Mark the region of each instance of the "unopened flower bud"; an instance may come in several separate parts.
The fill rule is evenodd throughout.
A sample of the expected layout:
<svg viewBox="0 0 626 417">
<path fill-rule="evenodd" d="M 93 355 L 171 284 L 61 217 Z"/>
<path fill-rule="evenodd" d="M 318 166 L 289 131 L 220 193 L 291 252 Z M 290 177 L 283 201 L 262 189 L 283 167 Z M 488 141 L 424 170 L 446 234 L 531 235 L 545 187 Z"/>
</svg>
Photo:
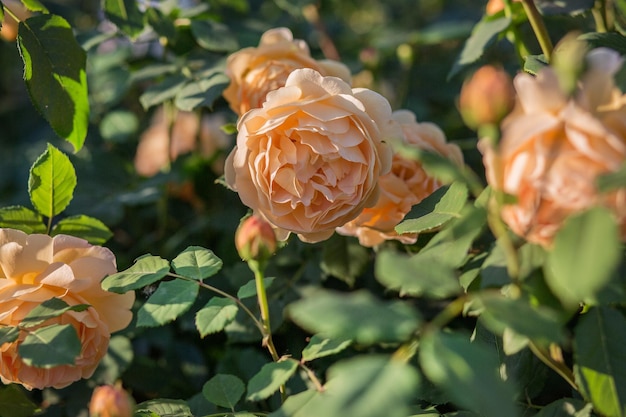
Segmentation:
<svg viewBox="0 0 626 417">
<path fill-rule="evenodd" d="M 477 129 L 481 126 L 486 125 L 497 125 L 513 108 L 515 101 L 515 92 L 511 78 L 503 69 L 491 65 L 487 65 L 478 69 L 462 86 L 459 102 L 459 106 L 461 114 L 467 126 L 473 129 Z"/>
<path fill-rule="evenodd" d="M 250 261 L 248 260 L 262 261 L 266 260 L 276 251 L 277 242 L 275 233 L 271 225 L 264 219 L 256 215 L 252 215 L 241 222 L 235 234 L 235 244 L 239 254 L 243 260 Z"/>
<path fill-rule="evenodd" d="M 89 406 L 89 413 L 90 417 L 132 417 L 134 410 L 134 401 L 130 396 L 121 386 L 103 385 L 94 389 Z"/>
</svg>

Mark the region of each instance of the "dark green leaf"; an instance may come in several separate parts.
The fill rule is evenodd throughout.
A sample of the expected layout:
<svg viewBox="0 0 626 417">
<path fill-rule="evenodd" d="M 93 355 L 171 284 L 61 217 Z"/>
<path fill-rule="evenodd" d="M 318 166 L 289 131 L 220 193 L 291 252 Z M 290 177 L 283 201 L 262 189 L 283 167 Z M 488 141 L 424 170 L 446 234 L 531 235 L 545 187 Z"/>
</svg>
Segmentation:
<svg viewBox="0 0 626 417">
<path fill-rule="evenodd" d="M 195 323 L 201 337 L 221 331 L 231 322 L 235 319 L 238 309 L 238 307 L 235 302 L 227 298 L 213 297 L 205 306 L 196 313 L 195 319 Z"/>
<path fill-rule="evenodd" d="M 620 34 L 612 32 L 613 33 L 603 33 L 591 32 L 580 35 L 578 39 L 584 40 L 590 44 L 591 48 L 606 47 L 610 48 L 618 52 L 622 55 L 626 54 L 626 37 Z"/>
<path fill-rule="evenodd" d="M 34 12 L 38 12 L 49 13 L 48 9 L 38 0 L 20 0 L 23 5 L 29 10 Z"/>
<path fill-rule="evenodd" d="M 211 250 L 198 246 L 189 246 L 174 259 L 172 260 L 171 264 L 176 273 L 185 277 L 200 280 L 213 276 L 222 268 L 222 260 L 215 255 Z"/>
<path fill-rule="evenodd" d="M 19 333 L 19 329 L 18 327 L 8 326 L 2 326 L 4 327 L 0 327 L 0 345 L 1 345 L 5 343 L 11 343 L 18 339 Z"/>
<path fill-rule="evenodd" d="M 355 284 L 356 278 L 361 275 L 367 266 L 370 260 L 370 252 L 364 247 L 359 244 L 356 240 L 335 234 L 330 239 L 325 242 L 323 247 L 321 267 L 323 272 L 336 278 L 344 282 L 351 287 Z"/>
<path fill-rule="evenodd" d="M 20 387 L 16 384 L 11 384 L 0 387 L 0 408 L 4 416 L 11 417 L 30 417 L 36 414 L 38 408 L 27 396 L 24 391 L 24 388 Z"/>
<path fill-rule="evenodd" d="M 585 402 L 581 400 L 573 398 L 564 398 L 553 402 L 542 408 L 534 417 L 590 417 L 592 409 L 590 404 L 585 404 Z"/>
<path fill-rule="evenodd" d="M 47 150 L 36 160 L 30 170 L 29 183 L 29 192 L 32 204 L 39 213 L 47 217 L 53 217 L 62 212 L 67 206 L 72 198 L 77 181 L 74 168 L 68 157 L 63 153 L 48 143 Z"/>
<path fill-rule="evenodd" d="M 574 348 L 574 367 L 577 383 L 585 398 L 592 402 L 597 412 L 605 416 L 618 417 L 626 415 L 626 351 L 626 318 L 619 312 L 607 307 L 590 308 L 587 313 L 582 315 L 575 329 Z"/>
<path fill-rule="evenodd" d="M 556 235 L 553 248 L 548 255 L 546 270 L 546 282 L 558 298 L 567 306 L 573 308 L 582 300 L 594 304 L 596 296 L 611 279 L 613 274 L 621 259 L 621 247 L 618 229 L 610 212 L 603 208 L 595 208 L 581 214 L 570 217 Z"/>
<path fill-rule="evenodd" d="M 181 90 L 188 80 L 184 75 L 175 74 L 166 78 L 161 82 L 148 88 L 140 97 L 140 101 L 144 109 L 148 109 L 153 106 L 160 104 L 175 97 Z"/>
<path fill-rule="evenodd" d="M 191 30 L 199 45 L 208 50 L 218 52 L 226 52 L 233 51 L 239 48 L 238 42 L 235 36 L 226 25 L 216 22 L 204 19 L 202 20 L 192 20 L 191 25 Z"/>
<path fill-rule="evenodd" d="M 10 207 L 0 208 L 0 227 L 20 230 L 28 234 L 35 233 L 46 233 L 46 227 L 43 223 L 43 219 L 40 215 L 29 209 L 21 206 L 8 206 Z"/>
<path fill-rule="evenodd" d="M 535 0 L 537 6 L 543 15 L 549 16 L 554 15 L 575 15 L 591 9 L 594 4 L 594 0 L 570 0 L 566 1 L 550 0 Z"/>
<path fill-rule="evenodd" d="M 199 80 L 187 83 L 184 87 L 177 91 L 174 102 L 177 108 L 186 111 L 192 111 L 200 107 L 212 108 L 214 101 L 219 97 L 230 82 L 230 78 L 223 72 L 214 72 L 208 76 L 203 77 Z"/>
<path fill-rule="evenodd" d="M 106 225 L 99 220 L 85 215 L 74 215 L 61 220 L 53 227 L 51 234 L 53 236 L 61 234 L 75 236 L 86 240 L 93 245 L 102 245 L 111 238 L 113 234 Z"/>
<path fill-rule="evenodd" d="M 148 23 L 160 37 L 163 37 L 169 40 L 174 39 L 176 35 L 176 28 L 173 21 L 167 17 L 162 14 L 158 9 L 153 7 L 149 7 L 145 12 L 147 19 Z"/>
<path fill-rule="evenodd" d="M 619 189 L 620 188 L 626 188 L 626 163 L 621 166 L 619 170 L 615 172 L 599 176 L 597 179 L 597 184 L 599 191 L 604 193 Z"/>
<path fill-rule="evenodd" d="M 233 410 L 235 406 L 245 391 L 245 385 L 239 378 L 233 375 L 225 374 L 217 374 L 209 380 L 203 385 L 202 392 L 203 396 L 210 402 L 216 405 Z"/>
<path fill-rule="evenodd" d="M 25 329 L 37 326 L 50 319 L 60 316 L 68 311 L 75 311 L 77 312 L 84 311 L 90 307 L 88 304 L 79 304 L 71 306 L 61 299 L 57 298 L 51 298 L 36 306 L 21 320 L 19 327 Z"/>
<path fill-rule="evenodd" d="M 194 302 L 197 296 L 199 288 L 198 284 L 191 281 L 180 279 L 169 281 L 161 282 L 158 288 L 137 312 L 137 326 L 142 327 L 150 327 L 159 326 L 174 320 L 189 309 Z"/>
<path fill-rule="evenodd" d="M 255 375 L 250 380 L 247 389 L 248 394 L 247 399 L 251 401 L 257 401 L 265 399 L 269 397 L 291 378 L 295 373 L 298 367 L 298 361 L 291 359 L 287 359 L 279 362 L 272 362 L 267 364 Z"/>
<path fill-rule="evenodd" d="M 31 98 L 36 108 L 50 124 L 57 134 L 72 144 L 76 152 L 82 148 L 87 133 L 89 113 L 89 107 L 85 67 L 86 63 L 86 55 L 75 39 L 70 24 L 58 15 L 44 14 L 29 18 L 20 22 L 18 30 L 18 45 L 24 65 L 24 77 Z"/>
<path fill-rule="evenodd" d="M 144 30 L 143 16 L 139 9 L 136 0 L 103 0 L 103 7 L 106 17 L 120 29 L 124 34 L 133 39 L 134 39 Z"/>
<path fill-rule="evenodd" d="M 101 361 L 98 366 L 96 373 L 93 378 L 99 383 L 113 384 L 120 379 L 124 371 L 129 367 L 133 360 L 134 355 L 132 343 L 126 336 L 116 335 L 111 337 L 107 351 L 107 353 Z"/>
<path fill-rule="evenodd" d="M 313 335 L 308 345 L 302 350 L 302 361 L 308 361 L 336 354 L 347 348 L 352 342 L 350 339 L 330 339 L 324 338 L 318 335 Z"/>
<path fill-rule="evenodd" d="M 350 293 L 342 293 L 326 291 L 315 292 L 308 297 L 288 305 L 288 313 L 295 323 L 312 332 L 331 339 L 345 338 L 352 339 L 361 344 L 367 344 L 387 342 L 399 342 L 408 339 L 418 328 L 420 321 L 416 312 L 406 304 L 401 302 L 383 302 L 375 298 L 368 292 L 363 290 Z"/>
<path fill-rule="evenodd" d="M 419 233 L 437 228 L 454 218 L 458 219 L 467 199 L 467 187 L 462 183 L 456 182 L 448 186 L 444 186 L 440 188 L 411 209 L 402 222 L 396 226 L 395 230 L 399 233 Z"/>
<path fill-rule="evenodd" d="M 28 334 L 22 343 L 18 346 L 18 352 L 25 364 L 35 367 L 50 368 L 61 365 L 73 365 L 76 359 L 80 354 L 82 346 L 77 334 L 73 326 L 68 324 L 63 325 L 57 324 L 52 325 L 40 328 Z"/>
<path fill-rule="evenodd" d="M 240 287 L 237 293 L 237 298 L 242 299 L 252 297 L 257 295 L 256 286 L 256 280 L 254 279 L 247 282 L 247 283 Z M 263 281 L 265 289 L 270 288 L 276 277 L 265 277 Z"/>
<path fill-rule="evenodd" d="M 488 348 L 476 342 L 471 343 L 469 338 L 459 333 L 451 333 L 431 332 L 424 336 L 420 344 L 419 360 L 425 375 L 434 383 L 446 392 L 452 401 L 463 407 L 476 412 L 483 417 L 514 417 L 519 415 L 518 411 L 513 402 L 515 396 L 511 384 L 503 382 L 498 373 L 498 359 Z"/>
<path fill-rule="evenodd" d="M 105 278 L 102 282 L 102 288 L 108 291 L 122 294 L 128 291 L 142 288 L 155 282 L 163 278 L 168 274 L 170 269 L 169 262 L 157 256 L 146 255 L 136 260 L 136 261 L 131 267 L 124 271 L 113 274 Z"/>
</svg>

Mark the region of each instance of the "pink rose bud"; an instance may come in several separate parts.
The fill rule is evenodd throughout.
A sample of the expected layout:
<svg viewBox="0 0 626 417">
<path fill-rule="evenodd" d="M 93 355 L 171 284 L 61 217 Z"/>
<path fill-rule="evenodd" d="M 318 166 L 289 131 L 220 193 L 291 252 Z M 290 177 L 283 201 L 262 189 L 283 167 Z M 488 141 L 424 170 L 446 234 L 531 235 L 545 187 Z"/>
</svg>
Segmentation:
<svg viewBox="0 0 626 417">
<path fill-rule="evenodd" d="M 277 242 L 275 233 L 271 225 L 261 217 L 253 215 L 241 221 L 235 235 L 235 244 L 239 254 L 243 260 L 249 260 L 262 261 L 267 259 L 276 251 Z"/>
<path fill-rule="evenodd" d="M 462 87 L 459 102 L 459 106 L 462 117 L 469 128 L 476 129 L 483 125 L 497 125 L 512 109 L 515 102 L 515 91 L 510 77 L 503 69 L 488 65 L 480 68 L 467 80 L 464 83 Z"/>
<path fill-rule="evenodd" d="M 90 417 L 132 417 L 134 410 L 134 402 L 130 395 L 120 386 L 104 385 L 94 389 L 89 406 L 89 413 Z"/>
</svg>

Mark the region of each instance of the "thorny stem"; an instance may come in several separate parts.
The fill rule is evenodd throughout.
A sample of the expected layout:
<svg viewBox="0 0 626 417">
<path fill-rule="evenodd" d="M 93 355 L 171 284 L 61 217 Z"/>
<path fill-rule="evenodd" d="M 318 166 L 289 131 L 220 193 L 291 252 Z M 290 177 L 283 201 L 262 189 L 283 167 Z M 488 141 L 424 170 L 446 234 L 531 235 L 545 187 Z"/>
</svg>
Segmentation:
<svg viewBox="0 0 626 417">
<path fill-rule="evenodd" d="M 579 388 L 575 382 L 575 378 L 571 370 L 561 362 L 555 360 L 543 349 L 538 346 L 532 341 L 530 341 L 529 346 L 530 350 L 545 364 L 553 370 L 565 380 L 574 390 L 579 391 Z"/>
<path fill-rule="evenodd" d="M 542 18 L 533 0 L 521 0 L 525 11 L 532 28 L 539 43 L 543 53 L 548 61 L 550 62 L 553 49 L 553 46 L 546 27 Z"/>
</svg>

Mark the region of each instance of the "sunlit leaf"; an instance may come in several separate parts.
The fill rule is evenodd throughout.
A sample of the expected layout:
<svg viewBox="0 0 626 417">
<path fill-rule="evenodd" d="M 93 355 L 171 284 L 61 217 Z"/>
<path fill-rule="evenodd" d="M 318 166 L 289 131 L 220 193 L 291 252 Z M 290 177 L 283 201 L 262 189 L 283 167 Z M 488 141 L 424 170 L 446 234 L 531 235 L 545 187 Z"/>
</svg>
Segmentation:
<svg viewBox="0 0 626 417">
<path fill-rule="evenodd" d="M 30 170 L 29 183 L 29 192 L 32 204 L 41 215 L 48 217 L 53 217 L 62 212 L 67 206 L 72 198 L 77 181 L 74 168 L 68 157 L 52 145 L 48 144 L 47 150 L 36 160 Z"/>
<path fill-rule="evenodd" d="M 227 325 L 235 319 L 238 309 L 238 307 L 235 302 L 227 298 L 213 297 L 207 304 L 196 313 L 195 319 L 195 323 L 201 337 L 205 337 L 206 335 L 222 331 L 225 327 Z"/>
<path fill-rule="evenodd" d="M 102 282 L 102 288 L 108 291 L 122 294 L 128 291 L 142 288 L 155 282 L 166 276 L 170 270 L 170 266 L 168 261 L 157 256 L 146 255 L 136 260 L 136 261 L 131 267 L 124 271 L 113 274 L 105 278 Z"/>
<path fill-rule="evenodd" d="M 213 104 L 217 98 L 219 98 L 224 90 L 230 82 L 230 78 L 223 72 L 214 72 L 213 74 L 203 77 L 199 80 L 190 82 L 186 84 L 176 93 L 174 101 L 177 108 L 186 111 L 192 111 L 199 108 L 212 108 Z"/>
<path fill-rule="evenodd" d="M 84 215 L 74 215 L 61 220 L 52 228 L 51 235 L 53 236 L 61 234 L 69 235 L 81 238 L 86 240 L 93 245 L 101 245 L 108 241 L 113 235 L 113 234 L 107 226 L 98 219 Z"/>
<path fill-rule="evenodd" d="M 136 0 L 103 0 L 103 9 L 107 18 L 113 23 L 126 35 L 132 39 L 136 38 L 143 30 L 144 26 L 143 21 L 143 16 L 139 9 Z"/>
<path fill-rule="evenodd" d="M 49 13 L 48 9 L 38 0 L 20 0 L 23 5 L 29 10 L 34 12 L 38 12 Z"/>
<path fill-rule="evenodd" d="M 172 260 L 171 265 L 176 273 L 185 277 L 200 280 L 207 278 L 216 274 L 222 267 L 222 260 L 215 255 L 211 250 L 198 246 L 189 246 L 174 259 Z"/>
<path fill-rule="evenodd" d="M 4 327 L 0 327 L 0 345 L 1 345 L 5 343 L 11 343 L 18 339 L 19 333 L 19 327 L 9 326 L 2 326 Z"/>
<path fill-rule="evenodd" d="M 259 401 L 267 398 L 275 392 L 294 375 L 298 367 L 298 363 L 295 359 L 288 359 L 278 362 L 272 362 L 265 365 L 257 374 L 252 377 L 248 383 L 247 390 L 248 395 L 247 399 L 251 401 Z"/>
<path fill-rule="evenodd" d="M 24 77 L 31 98 L 35 106 L 59 136 L 71 143 L 76 151 L 82 148 L 87 132 L 89 113 L 89 107 L 85 67 L 86 63 L 86 55 L 74 37 L 71 25 L 60 16 L 48 14 L 42 14 L 20 21 L 18 31 L 18 45 L 24 65 Z"/>
<path fill-rule="evenodd" d="M 143 417 L 194 417 L 187 403 L 183 400 L 158 398 L 160 399 L 149 400 L 136 405 L 135 412 L 135 416 L 138 414 Z"/>
<path fill-rule="evenodd" d="M 41 215 L 25 207 L 19 206 L 10 206 L 8 207 L 0 208 L 0 227 L 20 230 L 28 234 L 35 233 L 46 233 L 46 227 L 43 223 Z"/>
<path fill-rule="evenodd" d="M 549 64 L 545 55 L 541 54 L 542 55 L 530 55 L 525 57 L 524 67 L 524 71 L 529 73 L 535 75 L 540 71 L 548 66 Z"/>
<path fill-rule="evenodd" d="M 210 402 L 221 407 L 233 409 L 245 391 L 245 385 L 239 378 L 233 375 L 225 374 L 217 374 L 209 380 L 203 385 L 202 392 L 203 396 Z"/>
<path fill-rule="evenodd" d="M 51 298 L 34 307 L 20 322 L 20 327 L 25 329 L 36 326 L 52 318 L 57 317 L 69 311 L 74 311 L 79 312 L 84 311 L 90 307 L 88 304 L 69 305 L 61 299 L 57 298 Z"/>
<path fill-rule="evenodd" d="M 142 306 L 137 313 L 137 326 L 150 327 L 159 326 L 174 320 L 189 309 L 197 297 L 199 287 L 197 283 L 181 279 L 177 279 L 170 281 L 161 282 L 158 288 Z"/>
<path fill-rule="evenodd" d="M 242 299 L 252 297 L 257 295 L 256 286 L 256 280 L 252 279 L 242 286 L 239 289 L 237 293 L 237 298 Z M 265 289 L 270 288 L 274 281 L 276 277 L 263 277 L 263 282 Z"/>
<path fill-rule="evenodd" d="M 29 333 L 24 340 L 18 347 L 18 352 L 25 364 L 35 367 L 49 368 L 61 365 L 72 365 L 80 353 L 82 346 L 75 329 L 72 325 L 67 324 L 63 325 L 59 324 L 55 324 L 49 326 L 43 327 Z"/>
<path fill-rule="evenodd" d="M 149 108 L 174 98 L 181 90 L 188 80 L 186 76 L 178 74 L 170 75 L 162 81 L 148 88 L 139 98 L 143 108 L 147 110 Z"/>
<path fill-rule="evenodd" d="M 332 339 L 324 338 L 318 335 L 313 335 L 308 345 L 302 351 L 302 361 L 308 361 L 336 354 L 346 349 L 352 342 L 350 339 Z"/>
</svg>

